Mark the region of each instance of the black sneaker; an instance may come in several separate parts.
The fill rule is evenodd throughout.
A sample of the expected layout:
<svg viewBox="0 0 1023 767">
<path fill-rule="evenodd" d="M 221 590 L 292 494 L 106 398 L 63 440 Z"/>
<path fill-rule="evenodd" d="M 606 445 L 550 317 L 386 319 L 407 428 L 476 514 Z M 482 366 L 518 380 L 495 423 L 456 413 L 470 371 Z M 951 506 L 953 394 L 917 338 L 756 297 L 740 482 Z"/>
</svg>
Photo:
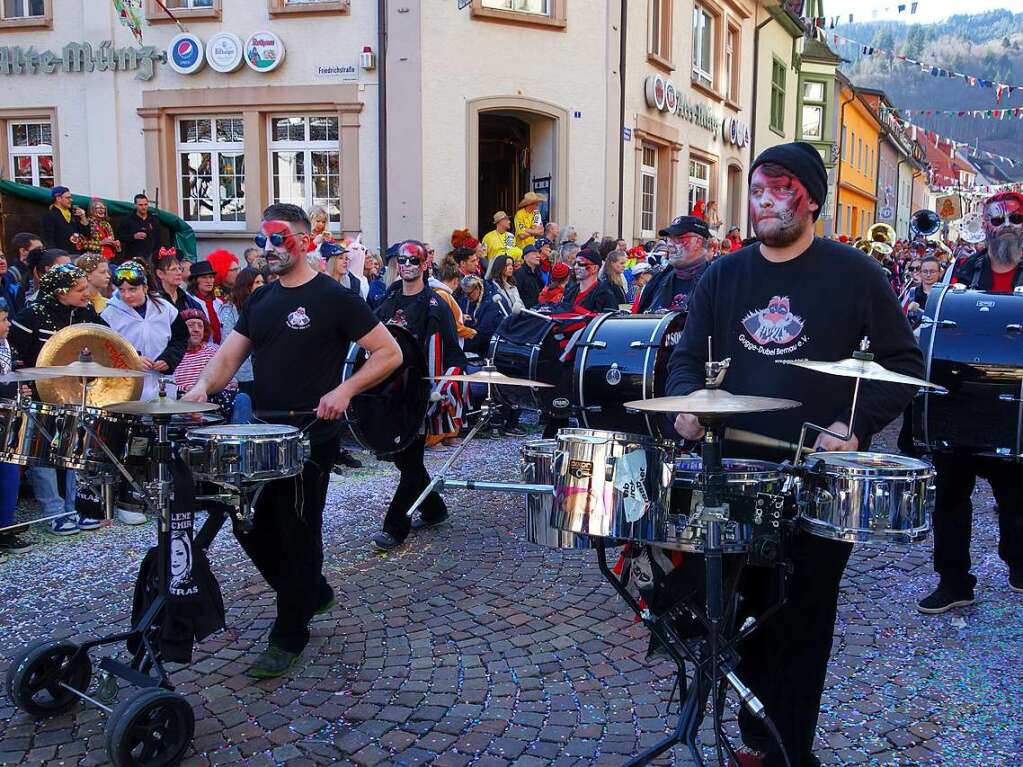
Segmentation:
<svg viewBox="0 0 1023 767">
<path fill-rule="evenodd" d="M 1023 569 L 1010 571 L 1009 580 L 1009 584 L 1012 591 L 1019 593 L 1023 593 Z"/>
<path fill-rule="evenodd" d="M 265 653 L 260 655 L 256 662 L 248 669 L 248 676 L 260 679 L 269 679 L 282 676 L 297 662 L 299 655 L 270 645 Z"/>
<path fill-rule="evenodd" d="M 354 456 L 350 451 L 343 449 L 337 459 L 337 464 L 348 468 L 357 469 L 363 467 L 363 463 Z"/>
<path fill-rule="evenodd" d="M 518 426 L 513 426 L 502 429 L 503 436 L 521 437 L 526 435 L 526 431 Z"/>
<path fill-rule="evenodd" d="M 4 552 L 10 554 L 22 554 L 32 549 L 35 543 L 12 532 L 0 534 L 0 552 Z"/>
<path fill-rule="evenodd" d="M 389 551 L 398 548 L 404 543 L 386 531 L 381 531 L 373 536 L 373 542 L 377 549 L 384 551 Z"/>
<path fill-rule="evenodd" d="M 917 607 L 918 611 L 924 614 L 940 614 L 955 608 L 967 606 L 974 604 L 975 600 L 972 589 L 964 592 L 953 591 L 943 586 L 939 585 L 937 589 L 929 595 L 918 602 Z"/>
<path fill-rule="evenodd" d="M 448 521 L 449 515 L 450 514 L 446 513 L 441 518 L 434 520 L 427 520 L 421 517 L 419 517 L 412 521 L 411 528 L 418 531 L 427 529 L 441 525 Z"/>
</svg>

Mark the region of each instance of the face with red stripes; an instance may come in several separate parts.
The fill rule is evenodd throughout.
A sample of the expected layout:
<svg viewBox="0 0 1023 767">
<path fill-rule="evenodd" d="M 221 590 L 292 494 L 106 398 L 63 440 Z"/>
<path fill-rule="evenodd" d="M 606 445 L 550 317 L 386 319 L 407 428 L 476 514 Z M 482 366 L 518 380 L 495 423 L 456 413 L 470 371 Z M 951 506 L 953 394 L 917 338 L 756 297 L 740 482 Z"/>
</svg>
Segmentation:
<svg viewBox="0 0 1023 767">
<path fill-rule="evenodd" d="M 1000 271 L 1017 266 L 1020 262 L 1023 255 L 1023 194 L 1008 193 L 995 196 L 984 204 L 983 225 L 986 236 L 988 251 L 993 265 L 1004 267 Z"/>
<path fill-rule="evenodd" d="M 766 162 L 755 169 L 750 182 L 749 203 L 752 221 L 757 238 L 766 245 L 773 247 L 784 247 L 797 241 L 813 223 L 813 213 L 819 206 L 811 198 L 802 182 L 782 166 Z"/>
</svg>

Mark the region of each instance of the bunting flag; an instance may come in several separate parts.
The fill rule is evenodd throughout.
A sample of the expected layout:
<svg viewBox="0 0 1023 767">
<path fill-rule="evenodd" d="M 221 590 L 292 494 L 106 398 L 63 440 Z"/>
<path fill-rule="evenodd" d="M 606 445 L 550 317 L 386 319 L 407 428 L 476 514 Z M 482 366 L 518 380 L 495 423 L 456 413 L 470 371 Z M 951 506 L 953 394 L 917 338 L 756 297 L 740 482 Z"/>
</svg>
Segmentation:
<svg viewBox="0 0 1023 767">
<path fill-rule="evenodd" d="M 1023 85 L 1001 83 L 985 78 L 954 71 L 942 66 L 917 60 L 906 55 L 869 45 L 837 33 L 831 32 L 831 38 L 836 46 L 844 44 L 856 50 L 859 54 L 867 56 L 882 56 L 889 57 L 896 61 L 918 67 L 924 72 L 934 77 L 954 79 L 961 79 L 970 87 L 986 88 L 994 90 L 996 103 L 1001 104 L 1003 99 L 1011 95 L 1016 91 L 1023 93 Z"/>
<path fill-rule="evenodd" d="M 1023 160 L 1009 157 L 977 148 L 967 142 L 960 142 L 931 130 L 910 122 L 895 115 L 896 121 L 902 124 L 904 130 L 909 129 L 913 140 L 920 140 L 921 135 L 936 148 L 943 144 L 950 145 L 952 152 L 962 149 L 968 149 L 968 154 L 994 160 L 998 160 L 1006 163 L 1012 168 L 1023 168 Z"/>
<path fill-rule="evenodd" d="M 143 0 L 113 0 L 113 5 L 121 24 L 129 29 L 140 45 L 143 41 L 142 26 L 143 6 Z"/>
<path fill-rule="evenodd" d="M 970 109 L 960 110 L 938 109 L 903 109 L 882 105 L 882 109 L 908 117 L 915 116 L 932 117 L 939 116 L 950 116 L 963 118 L 967 117 L 985 119 L 1003 120 L 1008 119 L 1023 119 L 1023 107 L 999 109 Z"/>
</svg>

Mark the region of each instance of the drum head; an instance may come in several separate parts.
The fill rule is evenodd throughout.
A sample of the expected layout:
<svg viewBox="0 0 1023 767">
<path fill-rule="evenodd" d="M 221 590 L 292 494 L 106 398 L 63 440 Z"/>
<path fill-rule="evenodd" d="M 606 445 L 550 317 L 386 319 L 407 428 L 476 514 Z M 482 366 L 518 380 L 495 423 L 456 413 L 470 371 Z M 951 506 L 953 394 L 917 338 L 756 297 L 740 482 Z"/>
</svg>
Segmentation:
<svg viewBox="0 0 1023 767">
<path fill-rule="evenodd" d="M 233 424 L 229 425 L 209 426 L 196 428 L 189 431 L 189 435 L 194 435 L 204 437 L 216 437 L 220 436 L 246 438 L 273 437 L 282 437 L 300 433 L 299 429 L 293 426 L 276 424 Z"/>
<path fill-rule="evenodd" d="M 403 364 L 383 382 L 353 398 L 346 414 L 353 436 L 362 447 L 383 459 L 408 447 L 423 428 L 428 408 L 431 384 L 424 378 L 429 374 L 423 349 L 411 333 L 401 326 L 386 325 L 400 347 L 403 355 Z M 354 375 L 366 361 L 366 352 L 354 344 L 347 367 Z"/>
</svg>

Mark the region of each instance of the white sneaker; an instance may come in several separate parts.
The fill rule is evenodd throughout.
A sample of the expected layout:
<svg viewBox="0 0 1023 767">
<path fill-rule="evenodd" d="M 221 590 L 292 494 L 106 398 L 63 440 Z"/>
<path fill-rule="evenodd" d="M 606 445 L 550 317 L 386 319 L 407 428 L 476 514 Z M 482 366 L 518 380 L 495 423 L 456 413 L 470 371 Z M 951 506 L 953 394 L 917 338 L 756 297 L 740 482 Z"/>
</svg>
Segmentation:
<svg viewBox="0 0 1023 767">
<path fill-rule="evenodd" d="M 117 519 L 124 524 L 134 526 L 145 524 L 148 520 L 145 514 L 128 510 L 123 508 L 115 508 L 115 514 Z"/>
</svg>

